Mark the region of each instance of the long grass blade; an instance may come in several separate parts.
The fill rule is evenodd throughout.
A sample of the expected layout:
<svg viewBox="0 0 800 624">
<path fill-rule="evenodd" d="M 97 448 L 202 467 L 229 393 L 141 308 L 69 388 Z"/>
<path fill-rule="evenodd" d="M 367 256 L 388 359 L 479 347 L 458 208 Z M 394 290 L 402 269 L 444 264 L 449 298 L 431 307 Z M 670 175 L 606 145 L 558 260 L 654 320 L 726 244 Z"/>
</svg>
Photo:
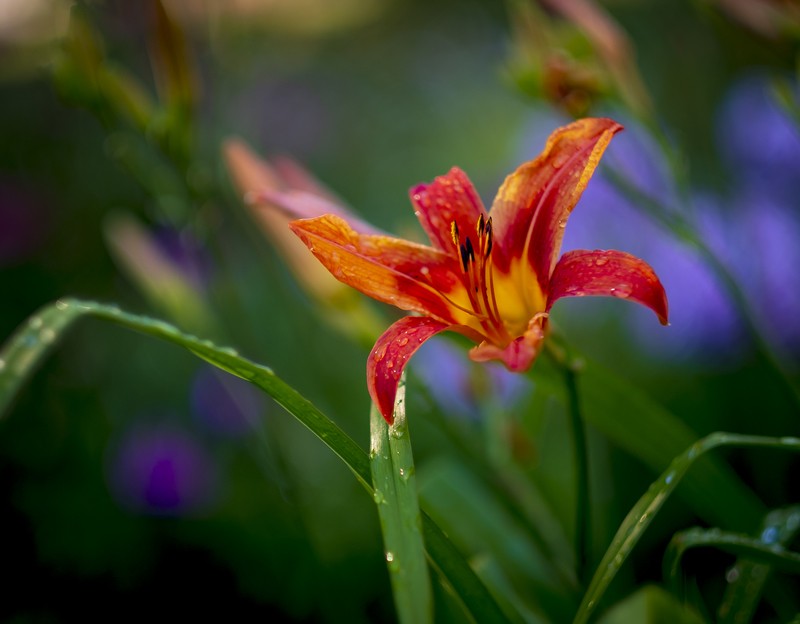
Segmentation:
<svg viewBox="0 0 800 624">
<path fill-rule="evenodd" d="M 0 351 L 0 416 L 7 413 L 14 398 L 39 365 L 74 322 L 83 317 L 99 318 L 183 347 L 206 361 L 259 387 L 302 423 L 344 462 L 368 492 L 373 496 L 372 477 L 367 453 L 333 422 L 299 393 L 283 381 L 270 369 L 240 356 L 236 351 L 182 332 L 172 325 L 160 320 L 127 313 L 114 306 L 72 299 L 65 299 L 43 307 L 12 335 Z M 433 566 L 459 598 L 467 613 L 474 621 L 507 624 L 508 620 L 492 596 L 458 550 L 423 511 L 422 521 L 428 556 Z"/>
<path fill-rule="evenodd" d="M 651 486 L 632 508 L 620 526 L 596 571 L 575 617 L 574 624 L 581 624 L 587 621 L 596 608 L 606 590 L 656 515 L 695 462 L 708 452 L 718 447 L 755 447 L 779 449 L 800 452 L 800 438 L 777 438 L 750 436 L 722 433 L 714 433 L 697 442 L 673 460 L 667 469 Z"/>
</svg>

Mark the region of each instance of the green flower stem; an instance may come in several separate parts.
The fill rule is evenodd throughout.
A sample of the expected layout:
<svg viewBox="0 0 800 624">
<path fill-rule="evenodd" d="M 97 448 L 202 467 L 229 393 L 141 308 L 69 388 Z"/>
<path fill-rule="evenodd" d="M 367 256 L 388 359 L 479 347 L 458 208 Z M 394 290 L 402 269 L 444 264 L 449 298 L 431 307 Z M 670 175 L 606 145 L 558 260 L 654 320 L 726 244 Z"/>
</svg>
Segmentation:
<svg viewBox="0 0 800 624">
<path fill-rule="evenodd" d="M 565 349 L 555 344 L 554 340 L 549 340 L 546 344 L 546 349 L 563 373 L 568 402 L 569 423 L 573 446 L 573 456 L 575 467 L 576 490 L 575 519 L 575 539 L 576 573 L 580 582 L 585 583 L 590 569 L 591 537 L 592 526 L 591 517 L 591 507 L 589 497 L 589 483 L 588 452 L 585 422 L 582 416 L 578 389 L 577 374 L 581 367 L 581 361 L 569 355 Z"/>
</svg>

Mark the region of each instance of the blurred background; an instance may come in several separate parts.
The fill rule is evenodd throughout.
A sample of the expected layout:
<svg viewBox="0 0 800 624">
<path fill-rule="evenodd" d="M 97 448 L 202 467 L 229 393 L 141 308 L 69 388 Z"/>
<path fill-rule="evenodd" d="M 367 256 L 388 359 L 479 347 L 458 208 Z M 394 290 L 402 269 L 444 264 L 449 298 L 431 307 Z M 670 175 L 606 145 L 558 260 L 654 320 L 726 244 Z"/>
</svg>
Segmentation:
<svg viewBox="0 0 800 624">
<path fill-rule="evenodd" d="M 662 329 L 649 312 L 616 300 L 565 300 L 554 307 L 553 321 L 578 351 L 621 374 L 684 420 L 699 435 L 719 430 L 766 435 L 797 435 L 796 387 L 800 352 L 800 110 L 798 103 L 798 5 L 788 0 L 507 0 L 351 0 L 123 1 L 0 0 L 0 334 L 4 339 L 36 309 L 63 296 L 78 296 L 169 319 L 188 331 L 220 341 L 269 366 L 367 447 L 369 402 L 363 378 L 372 325 L 342 331 L 351 312 L 385 327 L 397 312 L 355 298 L 347 303 L 298 280 L 277 236 L 242 199 L 246 190 L 227 166 L 222 146 L 237 136 L 260 158 L 291 157 L 357 213 L 383 229 L 422 240 L 406 192 L 457 165 L 470 176 L 488 206 L 506 174 L 540 152 L 550 131 L 577 115 L 607 115 L 625 123 L 570 221 L 563 248 L 618 248 L 640 256 L 654 267 L 669 293 L 671 326 Z M 339 460 L 258 390 L 169 345 L 91 320 L 71 332 L 0 422 L 0 499 L 7 580 L 0 618 L 13 622 L 190 618 L 224 608 L 232 619 L 282 622 L 391 622 L 395 619 L 374 506 Z M 408 402 L 420 478 L 435 474 L 443 456 L 459 453 L 448 432 L 456 428 L 491 461 L 512 461 L 533 475 L 559 518 L 570 518 L 571 495 L 565 496 L 563 427 L 537 389 L 536 373 L 524 378 L 469 364 L 462 347 L 436 340 L 415 358 Z M 595 434 L 598 556 L 626 512 L 656 475 Z M 726 455 L 740 476 L 772 507 L 798 501 L 798 463 L 789 454 L 742 452 Z M 677 501 L 643 544 L 618 595 L 660 576 L 660 556 L 671 532 L 692 524 L 692 512 Z M 694 562 L 709 578 L 729 561 Z M 509 416 L 501 427 L 486 415 L 500 406 Z M 99 597 L 115 611 L 100 611 Z"/>
</svg>

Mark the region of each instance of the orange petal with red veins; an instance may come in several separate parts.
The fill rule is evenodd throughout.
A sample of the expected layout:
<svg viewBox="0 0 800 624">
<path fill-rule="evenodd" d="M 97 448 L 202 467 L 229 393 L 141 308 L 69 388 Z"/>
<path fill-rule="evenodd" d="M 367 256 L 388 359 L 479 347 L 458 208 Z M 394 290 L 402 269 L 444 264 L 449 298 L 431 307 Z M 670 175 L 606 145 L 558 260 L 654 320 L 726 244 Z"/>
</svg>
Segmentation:
<svg viewBox="0 0 800 624">
<path fill-rule="evenodd" d="M 552 275 L 547 306 L 548 310 L 558 298 L 573 296 L 612 296 L 640 303 L 654 311 L 665 326 L 668 322 L 668 306 L 666 294 L 660 281 L 651 267 L 641 259 L 626 253 L 612 250 L 602 251 L 575 250 L 564 254 L 559 261 Z"/>
<path fill-rule="evenodd" d="M 451 326 L 427 317 L 412 317 L 403 318 L 393 324 L 377 341 L 369 356 L 367 363 L 367 380 L 370 396 L 386 421 L 391 425 L 393 421 L 393 414 L 398 382 L 408 361 L 426 340 Z"/>
<path fill-rule="evenodd" d="M 474 231 L 481 214 L 486 218 L 486 212 L 481 200 L 470 180 L 461 169 L 454 167 L 446 175 L 437 177 L 431 184 L 421 184 L 411 189 L 409 193 L 422 227 L 428 235 L 434 247 L 458 255 L 458 247 L 453 243 L 452 222 L 456 223 L 459 231 L 466 235 L 471 235 L 475 241 Z"/>
<path fill-rule="evenodd" d="M 293 221 L 290 226 L 317 258 L 337 279 L 369 296 L 402 309 L 422 313 L 446 323 L 455 323 L 454 309 L 442 294 L 463 287 L 459 275 L 453 272 L 453 261 L 439 250 L 400 239 L 379 235 L 361 234 L 352 229 L 346 221 L 334 215 L 325 215 L 317 218 Z"/>
<path fill-rule="evenodd" d="M 614 134 L 622 129 L 621 125 L 607 118 L 587 118 L 572 123 L 555 131 L 550 137 L 542 154 L 534 160 L 521 166 L 507 178 L 498 193 L 490 213 L 493 219 L 495 239 L 495 264 L 499 270 L 507 270 L 509 262 L 516 257 L 526 258 L 536 274 L 543 292 L 547 292 L 549 279 L 559 253 L 567 218 L 575 206 L 599 162 L 600 158 Z"/>
<path fill-rule="evenodd" d="M 512 341 L 504 347 L 500 347 L 489 342 L 485 341 L 470 350 L 469 355 L 474 362 L 484 362 L 494 360 L 501 361 L 510 372 L 523 372 L 529 369 L 537 357 L 546 334 L 546 315 L 541 314 L 530 321 L 528 328 L 524 334 Z"/>
</svg>

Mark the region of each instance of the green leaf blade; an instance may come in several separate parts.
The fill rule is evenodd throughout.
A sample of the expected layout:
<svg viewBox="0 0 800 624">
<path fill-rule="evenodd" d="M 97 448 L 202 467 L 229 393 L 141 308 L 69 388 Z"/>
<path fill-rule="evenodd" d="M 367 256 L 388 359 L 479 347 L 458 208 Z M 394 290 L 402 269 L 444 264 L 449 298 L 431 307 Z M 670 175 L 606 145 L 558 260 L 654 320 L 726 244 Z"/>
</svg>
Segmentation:
<svg viewBox="0 0 800 624">
<path fill-rule="evenodd" d="M 182 332 L 172 325 L 160 320 L 127 313 L 114 306 L 74 299 L 64 299 L 44 307 L 32 316 L 9 338 L 0 351 L 0 418 L 7 413 L 16 395 L 74 322 L 87 316 L 109 321 L 132 330 L 164 340 L 180 346 L 217 367 L 251 382 L 267 393 L 288 412 L 304 425 L 344 462 L 369 494 L 373 494 L 371 469 L 367 453 L 331 420 L 293 388 L 284 382 L 270 369 L 240 356 L 232 349 L 217 346 L 210 342 Z M 455 546 L 428 515 L 422 511 L 422 529 L 430 562 L 459 599 L 468 617 L 476 622 L 507 624 L 508 620 L 489 591 Z"/>
<path fill-rule="evenodd" d="M 405 412 L 405 382 L 403 377 L 398 388 L 394 412 L 394 424 L 389 426 L 373 404 L 370 411 L 370 424 L 371 434 L 370 459 L 374 489 L 374 498 L 379 514 L 385 547 L 385 554 L 400 624 L 427 624 L 432 622 L 433 612 L 432 594 L 421 527 L 422 523 L 419 506 L 412 450 Z"/>
</svg>

